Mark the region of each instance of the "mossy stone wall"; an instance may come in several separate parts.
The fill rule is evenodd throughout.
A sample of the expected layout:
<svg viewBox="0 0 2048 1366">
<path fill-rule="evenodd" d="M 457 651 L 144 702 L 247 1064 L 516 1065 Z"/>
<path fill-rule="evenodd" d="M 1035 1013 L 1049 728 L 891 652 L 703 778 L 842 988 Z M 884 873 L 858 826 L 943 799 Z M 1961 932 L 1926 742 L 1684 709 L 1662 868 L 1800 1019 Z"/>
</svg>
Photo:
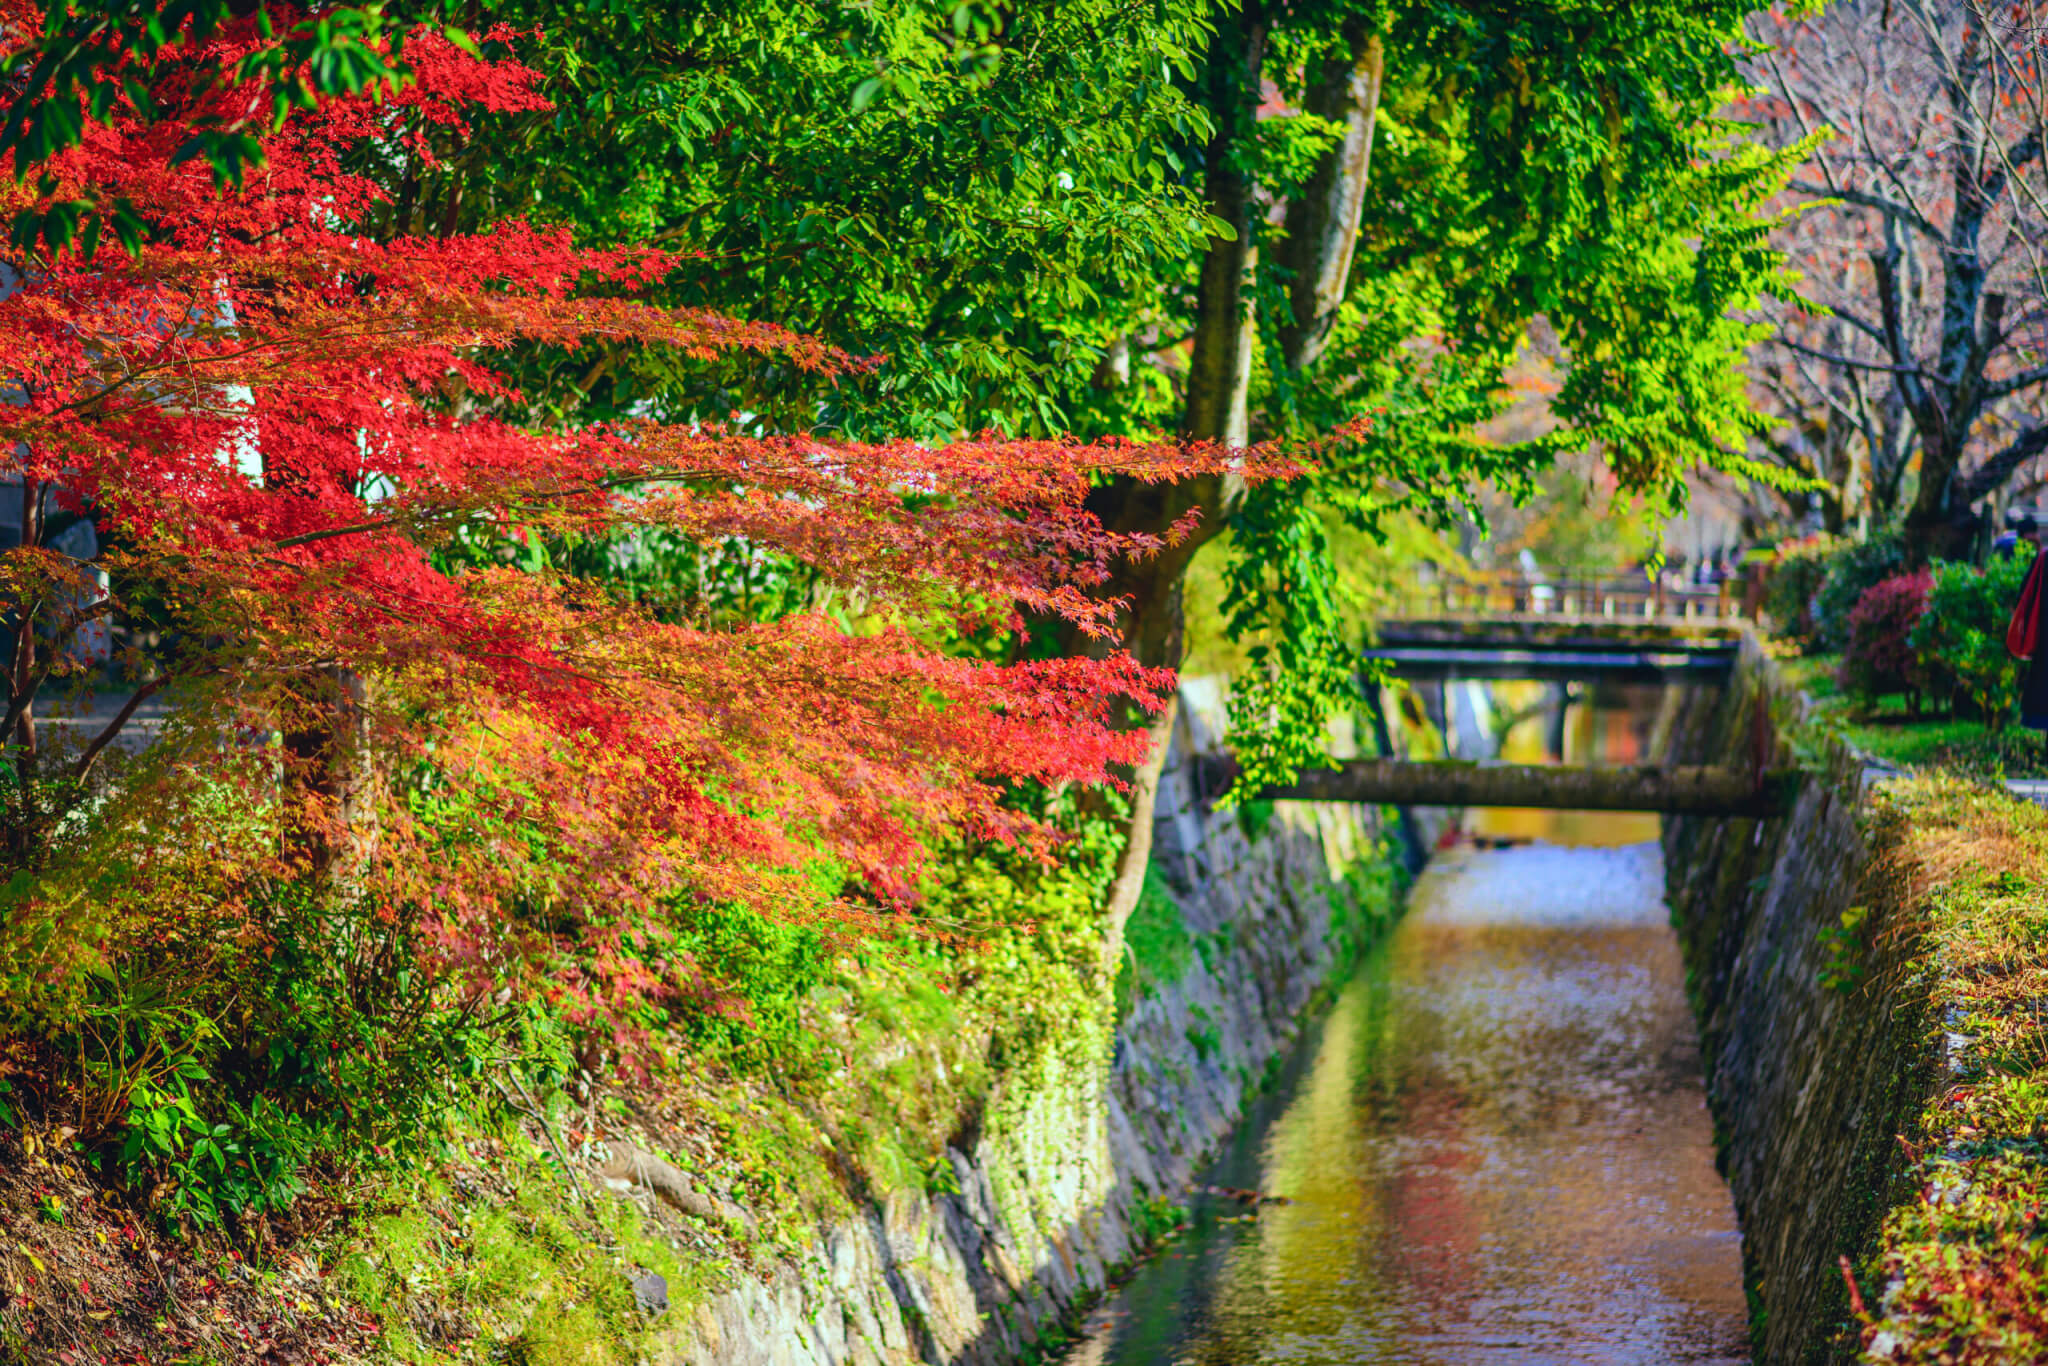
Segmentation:
<svg viewBox="0 0 2048 1366">
<path fill-rule="evenodd" d="M 1694 764 L 1802 763 L 1807 771 L 1790 814 L 1770 820 L 1667 818 L 1663 838 L 1670 904 L 1686 960 L 1721 1163 L 1741 1220 L 1756 1359 L 1761 1366 L 1854 1359 L 1858 1347 L 1841 1260 L 1868 1265 L 1906 1169 L 1900 1135 L 1909 1131 L 1936 1080 L 1918 936 L 1910 906 L 1873 893 L 1863 796 L 1867 777 L 1857 754 L 1820 736 L 1807 745 L 1803 699 L 1783 684 L 1755 640 L 1748 639 L 1730 687 L 1691 695 L 1671 731 L 1671 758 Z"/>
</svg>

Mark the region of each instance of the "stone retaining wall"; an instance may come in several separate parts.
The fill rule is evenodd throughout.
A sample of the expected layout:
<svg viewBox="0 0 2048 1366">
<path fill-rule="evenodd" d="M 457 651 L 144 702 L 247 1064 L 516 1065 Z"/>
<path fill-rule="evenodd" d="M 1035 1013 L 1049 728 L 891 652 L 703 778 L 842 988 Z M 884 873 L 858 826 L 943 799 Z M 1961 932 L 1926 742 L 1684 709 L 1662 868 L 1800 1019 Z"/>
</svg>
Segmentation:
<svg viewBox="0 0 2048 1366">
<path fill-rule="evenodd" d="M 1859 815 L 1866 777 L 1860 757 L 1836 743 L 1796 757 L 1788 739 L 1805 717 L 1805 700 L 1785 686 L 1753 638 L 1747 640 L 1731 687 L 1686 698 L 1672 727 L 1669 755 L 1681 762 L 1806 764 L 1809 769 L 1790 814 L 1772 820 L 1667 818 L 1663 840 L 1670 906 L 1685 954 L 1722 1171 L 1729 1182 L 1743 1229 L 1745 1266 L 1758 1366 L 1851 1359 L 1847 1290 L 1838 1259 L 1866 1260 L 1905 1168 L 1900 1143 L 1935 1081 L 1923 1001 L 1913 968 L 1918 939 L 1910 924 L 1863 922 L 1868 852 Z"/>
</svg>

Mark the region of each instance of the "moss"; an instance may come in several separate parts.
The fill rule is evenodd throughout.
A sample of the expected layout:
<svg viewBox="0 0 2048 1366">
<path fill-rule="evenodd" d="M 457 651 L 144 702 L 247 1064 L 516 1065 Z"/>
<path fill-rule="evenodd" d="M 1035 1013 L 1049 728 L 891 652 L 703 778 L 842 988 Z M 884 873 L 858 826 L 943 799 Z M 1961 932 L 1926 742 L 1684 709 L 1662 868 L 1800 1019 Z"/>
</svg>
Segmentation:
<svg viewBox="0 0 2048 1366">
<path fill-rule="evenodd" d="M 635 1204 L 600 1195 L 587 1210 L 554 1170 L 516 1130 L 469 1139 L 439 1177 L 407 1193 L 406 1200 L 362 1221 L 333 1270 L 337 1288 L 380 1320 L 386 1357 L 401 1362 L 518 1362 L 541 1366 L 623 1366 L 643 1358 L 650 1322 L 635 1301 L 629 1277 L 641 1268 L 658 1273 L 668 1282 L 671 1313 L 688 1313 L 720 1284 L 722 1258 L 683 1249 L 677 1240 L 648 1225 Z"/>
<path fill-rule="evenodd" d="M 1878 1359 L 1904 1363 L 1982 1363 L 2048 1360 L 2048 1008 L 2048 812 L 1948 776 L 1935 776 L 1893 785 L 1881 794 L 1871 828 L 1873 847 L 1894 873 L 1893 891 L 1913 911 L 1923 939 L 1916 960 L 1927 1001 L 1928 1043 L 1946 1039 L 1948 1076 L 1926 1089 L 1915 1129 L 1902 1140 L 1910 1165 L 1888 1188 L 1868 1190 L 1888 1207 L 1877 1252 L 1862 1266 L 1864 1290 L 1890 1286 L 1858 1323 L 1854 1343 Z"/>
<path fill-rule="evenodd" d="M 1140 897 L 1125 926 L 1125 941 L 1139 994 L 1150 996 L 1158 987 L 1175 985 L 1183 979 L 1196 957 L 1196 945 L 1186 926 L 1183 912 L 1167 890 L 1155 866 L 1148 865 Z"/>
<path fill-rule="evenodd" d="M 932 922 L 959 929 L 953 940 L 918 937 L 835 949 L 795 1016 L 805 1038 L 793 1066 L 768 1078 L 749 1071 L 746 1057 L 707 1052 L 663 1081 L 659 1106 L 643 1091 L 613 1117 L 636 1116 L 678 1146 L 665 1155 L 711 1190 L 728 1191 L 762 1223 L 750 1246 L 736 1246 L 688 1220 L 681 1229 L 638 1229 L 631 1207 L 604 1195 L 588 1216 L 551 1161 L 515 1135 L 489 1137 L 490 1158 L 455 1161 L 447 1177 L 358 1227 L 346 1271 L 349 1297 L 384 1324 L 386 1354 L 394 1361 L 622 1362 L 653 1353 L 625 1271 L 632 1264 L 660 1271 L 684 1312 L 741 1265 L 813 1257 L 817 1224 L 898 1193 L 926 1196 L 957 1185 L 947 1148 L 976 1152 L 1019 1265 L 1040 1266 L 1057 1254 L 1039 1231 L 1057 1226 L 1075 1190 L 1048 1190 L 1045 1172 L 1074 1178 L 1083 1204 L 1107 1200 L 1115 1185 L 1108 1158 L 1108 1064 L 1117 1008 L 1100 965 L 1100 872 L 1114 857 L 1040 873 L 989 854 L 949 866 L 923 907 Z M 1197 959 L 1218 972 L 1239 949 L 1228 929 L 1196 938 L 1155 870 L 1128 924 L 1119 1002 L 1183 981 Z M 1399 886 L 1380 849 L 1371 849 L 1332 894 L 1338 971 L 1391 920 Z M 1140 1236 L 1148 1241 L 1179 1217 L 1163 1200 L 1140 1210 Z M 1194 1056 L 1215 1056 L 1222 1040 L 1211 1022 L 1199 1021 L 1188 1042 Z"/>
<path fill-rule="evenodd" d="M 1241 831 L 1248 840 L 1255 842 L 1265 834 L 1273 820 L 1275 809 L 1273 801 L 1254 799 L 1236 805 L 1237 818 Z"/>
</svg>

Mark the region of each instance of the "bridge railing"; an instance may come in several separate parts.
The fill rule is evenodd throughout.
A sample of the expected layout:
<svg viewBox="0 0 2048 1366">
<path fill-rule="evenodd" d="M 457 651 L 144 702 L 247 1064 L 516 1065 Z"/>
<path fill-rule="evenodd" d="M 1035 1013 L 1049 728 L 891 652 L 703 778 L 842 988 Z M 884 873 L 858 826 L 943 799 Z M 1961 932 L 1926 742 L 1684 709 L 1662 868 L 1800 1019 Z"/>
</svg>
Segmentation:
<svg viewBox="0 0 2048 1366">
<path fill-rule="evenodd" d="M 1588 620 L 1683 621 L 1734 621 L 1748 616 L 1743 581 L 1731 579 L 1713 585 L 1659 583 L 1645 578 L 1541 578 L 1513 572 L 1439 577 L 1431 581 L 1413 581 L 1395 598 L 1392 617 L 1529 617 Z"/>
</svg>

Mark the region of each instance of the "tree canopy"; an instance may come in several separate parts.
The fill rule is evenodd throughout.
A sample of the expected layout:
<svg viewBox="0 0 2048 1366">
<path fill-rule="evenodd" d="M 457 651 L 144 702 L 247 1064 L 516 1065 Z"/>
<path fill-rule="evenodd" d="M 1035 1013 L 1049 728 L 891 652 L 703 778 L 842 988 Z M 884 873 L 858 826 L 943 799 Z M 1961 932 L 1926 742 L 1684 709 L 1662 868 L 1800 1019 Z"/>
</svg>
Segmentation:
<svg viewBox="0 0 2048 1366">
<path fill-rule="evenodd" d="M 821 864 L 888 902 L 915 889 L 925 838 L 951 830 L 1043 848 L 1044 830 L 1002 797 L 1013 783 L 1099 783 L 1143 743 L 1108 726 L 1112 699 L 1154 707 L 1171 678 L 1126 657 L 1007 662 L 939 648 L 1032 611 L 1104 633 L 1108 609 L 1088 591 L 1120 556 L 1153 553 L 1177 536 L 1110 533 L 1079 505 L 1092 476 L 1169 480 L 1222 465 L 1222 451 L 1172 443 L 974 440 L 865 442 L 759 431 L 756 423 L 624 416 L 550 424 L 495 358 L 508 352 L 633 347 L 677 367 L 744 354 L 830 381 L 872 365 L 777 326 L 632 297 L 698 262 L 652 246 L 579 248 L 566 231 L 508 218 L 478 232 L 405 233 L 382 219 L 393 202 L 381 182 L 353 170 L 375 149 L 433 168 L 435 136 L 465 137 L 473 117 L 544 110 L 533 72 L 509 58 L 483 61 L 429 31 L 410 37 L 408 82 L 380 98 L 335 95 L 287 115 L 238 189 L 170 153 L 196 126 L 251 118 L 264 93 L 255 83 L 188 80 L 193 62 L 231 71 L 263 36 L 243 21 L 149 62 L 150 118 L 116 107 L 5 197 L 10 212 L 121 193 L 142 226 L 133 253 L 33 246 L 12 258 L 0 366 L 19 387 L 0 419 L 25 507 L 21 543 L 4 555 L 11 642 L 3 749 L 11 862 L 31 872 L 147 835 L 155 802 L 211 784 L 233 793 L 241 844 L 207 850 L 214 889 L 310 874 L 359 911 L 410 925 L 441 963 L 566 953 L 596 1000 L 659 994 L 663 904 L 679 894 L 816 916 Z M 664 622 L 601 579 L 464 555 L 466 543 L 655 534 L 799 562 L 839 595 L 765 621 Z M 129 701 L 67 745 L 47 723 L 51 695 L 94 669 L 75 647 L 84 628 L 115 613 L 127 619 Z M 135 704 L 160 692 L 178 699 L 177 735 L 148 770 L 119 777 L 120 803 L 89 802 Z M 54 540 L 54 520 L 84 513 L 106 539 L 103 588 Z M 1279 467 L 1254 452 L 1252 478 Z"/>
</svg>

